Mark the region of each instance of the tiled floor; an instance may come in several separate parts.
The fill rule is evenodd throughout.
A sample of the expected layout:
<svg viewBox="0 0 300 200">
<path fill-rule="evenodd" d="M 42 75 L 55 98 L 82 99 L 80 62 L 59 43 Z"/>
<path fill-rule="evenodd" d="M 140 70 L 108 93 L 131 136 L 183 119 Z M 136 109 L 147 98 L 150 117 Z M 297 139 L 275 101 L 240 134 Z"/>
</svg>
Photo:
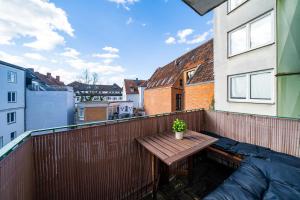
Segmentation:
<svg viewBox="0 0 300 200">
<path fill-rule="evenodd" d="M 199 200 L 201 199 L 211 192 L 227 178 L 229 177 L 234 170 L 209 159 L 205 158 L 197 161 L 193 170 L 193 176 L 192 183 L 188 185 L 188 178 L 185 176 L 177 177 L 173 177 L 169 184 L 159 188 L 159 191 L 157 195 L 157 200 Z M 152 195 L 150 195 L 143 199 L 148 200 L 152 199 Z"/>
</svg>

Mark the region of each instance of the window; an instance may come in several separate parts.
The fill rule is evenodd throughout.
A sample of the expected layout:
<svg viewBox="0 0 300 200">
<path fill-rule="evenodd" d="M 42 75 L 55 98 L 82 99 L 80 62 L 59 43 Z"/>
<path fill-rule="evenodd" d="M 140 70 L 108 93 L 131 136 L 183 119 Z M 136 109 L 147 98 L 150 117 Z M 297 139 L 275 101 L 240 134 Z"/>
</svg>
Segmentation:
<svg viewBox="0 0 300 200">
<path fill-rule="evenodd" d="M 9 112 L 11 113 L 7 113 L 7 123 L 9 124 L 17 122 L 16 121 L 16 112 Z"/>
<path fill-rule="evenodd" d="M 248 0 L 228 0 L 228 12 L 230 12 L 238 7 L 242 4 Z"/>
<path fill-rule="evenodd" d="M 85 117 L 84 108 L 79 108 L 78 114 L 79 120 L 84 120 Z"/>
<path fill-rule="evenodd" d="M 247 87 L 247 79 L 246 75 L 241 75 L 243 76 L 239 76 L 231 77 L 230 80 L 231 89 L 230 92 L 230 97 L 233 99 L 246 99 L 247 97 L 247 92 L 245 88 Z"/>
<path fill-rule="evenodd" d="M 16 92 L 8 92 L 8 103 L 16 103 Z"/>
<path fill-rule="evenodd" d="M 229 43 L 230 47 L 230 55 L 234 55 L 238 54 L 247 50 L 247 28 L 248 27 L 244 26 L 230 33 L 229 37 L 230 37 Z"/>
<path fill-rule="evenodd" d="M 250 94 L 250 98 L 253 99 L 271 100 L 272 98 L 272 85 L 271 72 L 266 72 L 262 73 L 254 74 L 250 75 L 251 89 Z"/>
<path fill-rule="evenodd" d="M 3 136 L 0 136 L 0 150 L 2 148 L 4 144 L 3 140 Z"/>
<path fill-rule="evenodd" d="M 17 81 L 17 73 L 15 72 L 9 71 L 8 74 L 8 82 L 11 83 L 16 83 Z"/>
<path fill-rule="evenodd" d="M 183 81 L 184 80 L 180 79 L 180 84 L 181 88 L 183 85 Z"/>
<path fill-rule="evenodd" d="M 125 106 L 125 112 L 128 112 L 128 106 Z"/>
<path fill-rule="evenodd" d="M 10 136 L 11 141 L 15 139 L 16 137 L 16 132 L 12 132 L 11 131 Z"/>
<path fill-rule="evenodd" d="M 273 11 L 272 11 L 246 24 L 230 32 L 229 31 L 228 38 L 229 51 L 227 55 L 232 56 L 248 51 L 261 47 L 265 46 L 274 42 L 274 16 Z"/>
<path fill-rule="evenodd" d="M 176 94 L 176 111 L 181 111 L 182 109 L 182 95 L 180 94 Z"/>
<path fill-rule="evenodd" d="M 188 72 L 187 71 L 186 81 L 188 82 L 193 76 L 195 72 L 195 70 L 193 70 Z"/>
<path fill-rule="evenodd" d="M 229 76 L 228 80 L 229 88 L 228 92 L 230 101 L 242 102 L 265 103 L 274 103 L 274 76 L 272 70 L 265 70 L 267 71 L 254 72 L 238 75 Z"/>
</svg>

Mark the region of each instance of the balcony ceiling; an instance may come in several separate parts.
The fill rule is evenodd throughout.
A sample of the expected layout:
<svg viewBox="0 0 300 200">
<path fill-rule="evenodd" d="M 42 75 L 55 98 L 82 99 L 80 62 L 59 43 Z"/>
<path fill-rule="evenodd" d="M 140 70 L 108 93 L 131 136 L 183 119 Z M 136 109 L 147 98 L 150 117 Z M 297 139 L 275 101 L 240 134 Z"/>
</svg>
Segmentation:
<svg viewBox="0 0 300 200">
<path fill-rule="evenodd" d="M 210 11 L 226 1 L 228 0 L 182 0 L 195 11 L 202 16 L 204 15 Z"/>
</svg>

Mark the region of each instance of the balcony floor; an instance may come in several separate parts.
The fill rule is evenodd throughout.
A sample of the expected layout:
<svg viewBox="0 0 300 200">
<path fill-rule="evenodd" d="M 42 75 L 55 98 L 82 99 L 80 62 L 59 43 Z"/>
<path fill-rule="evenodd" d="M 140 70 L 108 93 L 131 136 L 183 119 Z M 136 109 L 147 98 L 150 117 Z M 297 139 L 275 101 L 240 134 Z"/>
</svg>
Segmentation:
<svg viewBox="0 0 300 200">
<path fill-rule="evenodd" d="M 169 184 L 164 186 L 160 187 L 157 195 L 157 200 L 199 200 L 201 199 L 211 192 L 216 188 L 226 179 L 233 173 L 234 169 L 228 167 L 224 165 L 218 163 L 208 158 L 201 158 L 194 164 L 192 184 L 188 184 L 188 176 L 180 176 L 172 177 Z M 153 196 L 149 195 L 143 199 L 146 200 L 151 200 Z"/>
</svg>

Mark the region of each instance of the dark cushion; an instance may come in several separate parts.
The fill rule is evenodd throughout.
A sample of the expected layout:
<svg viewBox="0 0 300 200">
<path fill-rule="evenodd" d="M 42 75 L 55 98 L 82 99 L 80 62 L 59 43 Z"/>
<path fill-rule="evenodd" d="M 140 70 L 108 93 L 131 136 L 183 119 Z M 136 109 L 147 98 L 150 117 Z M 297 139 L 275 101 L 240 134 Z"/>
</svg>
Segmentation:
<svg viewBox="0 0 300 200">
<path fill-rule="evenodd" d="M 286 165 L 282 163 L 249 157 L 244 160 L 240 168 L 235 172 L 220 186 L 213 192 L 203 199 L 208 200 L 213 200 L 224 199 L 228 200 L 259 199 L 269 200 L 274 199 L 300 199 L 300 169 L 292 166 Z"/>
</svg>

